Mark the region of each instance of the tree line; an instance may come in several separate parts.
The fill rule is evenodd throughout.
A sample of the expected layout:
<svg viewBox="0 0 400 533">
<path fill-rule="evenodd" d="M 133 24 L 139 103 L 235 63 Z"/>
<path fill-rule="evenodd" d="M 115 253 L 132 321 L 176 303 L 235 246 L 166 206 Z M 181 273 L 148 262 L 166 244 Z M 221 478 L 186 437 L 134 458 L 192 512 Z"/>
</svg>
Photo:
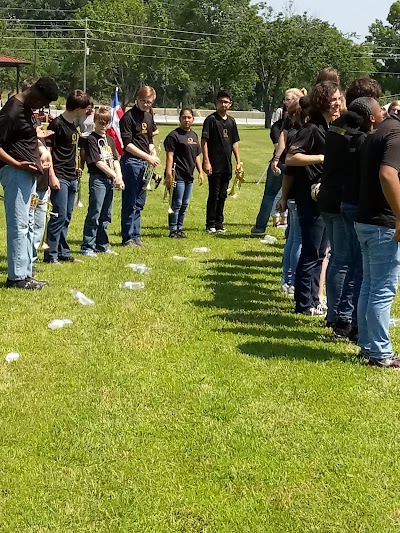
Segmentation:
<svg viewBox="0 0 400 533">
<path fill-rule="evenodd" d="M 287 13 L 276 13 L 266 4 L 251 4 L 249 0 L 64 0 L 45 0 L 39 5 L 33 0 L 0 1 L 2 43 L 0 53 L 29 60 L 33 64 L 23 71 L 24 77 L 45 75 L 54 76 L 65 94 L 71 87 L 83 87 L 84 62 L 86 66 L 87 91 L 98 101 L 109 102 L 115 86 L 119 86 L 122 105 L 132 103 L 137 88 L 144 83 L 154 86 L 157 91 L 157 106 L 175 107 L 180 104 L 198 107 L 211 107 L 216 93 L 221 88 L 227 88 L 233 93 L 236 109 L 257 109 L 265 111 L 268 118 L 279 103 L 286 88 L 293 86 L 310 88 L 319 70 L 328 65 L 339 69 L 344 87 L 355 77 L 374 75 L 389 94 L 400 92 L 400 0 L 393 3 L 386 22 L 375 21 L 364 43 L 358 44 L 348 35 L 344 35 L 331 24 L 305 14 L 294 14 L 289 6 Z M 13 73 L 3 69 L 0 73 L 0 82 L 3 90 L 13 88 Z"/>
</svg>

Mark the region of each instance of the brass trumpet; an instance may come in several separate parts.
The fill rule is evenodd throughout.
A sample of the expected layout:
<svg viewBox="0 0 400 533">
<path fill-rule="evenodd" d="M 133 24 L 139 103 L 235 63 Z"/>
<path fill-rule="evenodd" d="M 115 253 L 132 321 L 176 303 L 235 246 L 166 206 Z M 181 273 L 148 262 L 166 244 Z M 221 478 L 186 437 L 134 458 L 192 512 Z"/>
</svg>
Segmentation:
<svg viewBox="0 0 400 533">
<path fill-rule="evenodd" d="M 228 196 L 229 196 L 235 199 L 237 198 L 239 190 L 240 190 L 242 185 L 245 181 L 245 177 L 244 173 L 243 164 L 242 162 L 239 163 L 240 167 L 240 168 L 236 169 L 235 175 L 232 187 L 228 190 Z"/>
<path fill-rule="evenodd" d="M 156 173 L 154 166 L 149 163 L 147 163 L 143 177 L 143 190 L 151 191 L 151 184 L 152 178 L 155 182 L 155 189 L 158 187 L 162 179 L 162 177 Z M 153 156 L 159 157 L 162 147 L 162 140 L 160 140 L 158 147 L 154 151 Z"/>
</svg>

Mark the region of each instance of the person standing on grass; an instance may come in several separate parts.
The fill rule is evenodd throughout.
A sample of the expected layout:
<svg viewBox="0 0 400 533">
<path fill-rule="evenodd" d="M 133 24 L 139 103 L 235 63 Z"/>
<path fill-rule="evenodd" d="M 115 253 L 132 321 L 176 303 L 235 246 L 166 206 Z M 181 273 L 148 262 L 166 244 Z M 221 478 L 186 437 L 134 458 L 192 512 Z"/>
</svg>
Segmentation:
<svg viewBox="0 0 400 533">
<path fill-rule="evenodd" d="M 111 119 L 111 112 L 101 107 L 95 114 L 94 118 L 95 130 L 87 139 L 85 150 L 86 154 L 86 161 L 90 175 L 89 184 L 89 205 L 83 232 L 83 241 L 81 247 L 81 254 L 94 258 L 98 253 L 103 253 L 117 255 L 110 248 L 108 232 L 108 227 L 111 222 L 114 187 L 120 190 L 124 189 L 118 155 L 113 138 L 105 134 Z"/>
<path fill-rule="evenodd" d="M 333 117 L 337 114 L 340 107 L 341 95 L 338 84 L 328 81 L 317 84 L 313 89 L 310 95 L 310 119 L 298 132 L 288 152 L 286 159 L 286 164 L 291 167 L 295 167 L 294 192 L 301 230 L 302 242 L 302 248 L 296 271 L 295 284 L 295 311 L 302 314 L 316 316 L 325 316 L 326 312 L 321 304 L 319 294 L 319 287 L 322 264 L 326 254 L 327 246 L 327 237 L 324 223 L 317 205 L 311 194 L 313 184 L 318 183 L 322 173 L 324 158 L 326 133 Z"/>
<path fill-rule="evenodd" d="M 239 136 L 236 121 L 227 114 L 232 105 L 231 95 L 225 91 L 219 91 L 217 95 L 216 112 L 206 118 L 203 125 L 201 143 L 203 154 L 203 170 L 208 175 L 209 189 L 206 216 L 206 231 L 211 234 L 225 232 L 224 224 L 224 208 L 230 179 L 232 178 L 232 151 L 236 160 L 236 171 L 240 172 L 242 168 L 239 153 Z"/>
<path fill-rule="evenodd" d="M 78 187 L 78 178 L 81 172 L 77 160 L 78 133 L 74 121 L 86 115 L 87 109 L 90 104 L 90 97 L 81 90 L 74 90 L 68 96 L 66 102 L 66 111 L 55 119 L 49 124 L 48 129 L 55 132 L 49 140 L 56 180 L 50 184 L 51 190 L 51 201 L 54 213 L 58 215 L 50 217 L 47 230 L 47 240 L 48 248 L 45 252 L 43 260 L 47 263 L 57 264 L 61 262 L 74 262 L 67 239 L 69 226 L 72 216 L 76 194 Z"/>
<path fill-rule="evenodd" d="M 355 229 L 360 243 L 363 262 L 363 278 L 358 305 L 358 343 L 361 349 L 359 356 L 368 358 L 368 364 L 379 367 L 400 369 L 400 360 L 395 356 L 389 336 L 390 312 L 392 303 L 397 291 L 400 272 L 400 186 L 399 178 L 400 164 L 400 116 L 392 114 L 380 124 L 374 134 L 367 137 L 361 149 L 361 177 L 359 203 Z"/>
<path fill-rule="evenodd" d="M 201 162 L 201 149 L 197 134 L 191 128 L 193 124 L 194 118 L 193 110 L 189 108 L 182 108 L 179 115 L 180 126 L 170 133 L 165 139 L 164 144 L 166 155 L 166 187 L 170 189 L 174 179 L 174 183 L 173 190 L 169 192 L 172 196 L 172 213 L 169 214 L 169 222 L 170 238 L 185 238 L 186 236 L 183 230 L 183 226 L 185 214 L 190 201 L 193 187 L 193 174 L 196 167 L 197 169 L 199 178 L 199 184 L 203 185 L 203 174 Z M 175 168 L 175 176 L 173 176 L 174 170 Z"/>
<path fill-rule="evenodd" d="M 143 86 L 138 91 L 135 105 L 129 111 L 125 113 L 120 122 L 120 130 L 124 148 L 124 154 L 121 160 L 122 173 L 125 187 L 122 193 L 121 226 L 122 245 L 135 248 L 147 245 L 141 239 L 141 213 L 145 205 L 147 194 L 146 185 L 143 179 L 148 165 L 155 167 L 159 165 L 160 161 L 153 144 L 153 134 L 156 129 L 153 117 L 150 111 L 157 95 L 153 87 Z"/>
<path fill-rule="evenodd" d="M 42 288 L 48 283 L 32 280 L 33 225 L 29 223 L 31 197 L 35 194 L 37 176 L 42 175 L 44 170 L 50 167 L 45 157 L 40 155 L 36 130 L 37 124 L 32 109 L 48 106 L 52 102 L 58 98 L 58 89 L 56 84 L 51 78 L 41 78 L 30 87 L 10 99 L 0 111 L 0 180 L 4 190 L 4 198 L 7 232 L 7 287 L 36 290 Z"/>
</svg>

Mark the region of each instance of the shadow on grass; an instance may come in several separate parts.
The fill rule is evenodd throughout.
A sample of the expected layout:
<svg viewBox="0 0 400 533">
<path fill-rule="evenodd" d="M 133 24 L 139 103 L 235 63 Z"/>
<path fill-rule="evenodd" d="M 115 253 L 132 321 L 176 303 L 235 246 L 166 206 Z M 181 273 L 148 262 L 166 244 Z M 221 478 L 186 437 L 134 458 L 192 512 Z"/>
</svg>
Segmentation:
<svg viewBox="0 0 400 533">
<path fill-rule="evenodd" d="M 202 278 L 212 294 L 212 299 L 192 302 L 196 306 L 210 308 L 217 311 L 211 317 L 219 321 L 218 329 L 227 333 L 254 338 L 237 346 L 243 354 L 267 359 L 274 358 L 305 359 L 313 361 L 338 359 L 347 361 L 349 356 L 345 348 L 339 355 L 337 348 L 332 350 L 332 344 L 337 345 L 328 329 L 324 327 L 324 321 L 319 318 L 307 317 L 293 313 L 294 302 L 280 291 L 281 260 L 275 250 L 271 250 L 263 252 L 247 251 L 239 253 L 240 259 L 216 259 L 206 261 L 207 273 Z M 319 347 L 308 346 L 315 341 Z"/>
</svg>

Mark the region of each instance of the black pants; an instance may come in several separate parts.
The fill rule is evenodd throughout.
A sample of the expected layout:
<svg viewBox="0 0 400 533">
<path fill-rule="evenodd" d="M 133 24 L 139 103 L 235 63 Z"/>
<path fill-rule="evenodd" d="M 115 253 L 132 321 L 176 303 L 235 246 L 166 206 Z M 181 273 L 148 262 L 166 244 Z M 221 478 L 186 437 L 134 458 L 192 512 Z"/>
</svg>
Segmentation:
<svg viewBox="0 0 400 533">
<path fill-rule="evenodd" d="M 227 197 L 227 192 L 230 180 L 232 176 L 230 172 L 228 173 L 215 173 L 208 176 L 209 187 L 209 191 L 207 203 L 206 224 L 206 229 L 213 227 L 220 229 L 223 227 L 224 217 L 223 213 L 224 209 L 225 201 Z"/>
<path fill-rule="evenodd" d="M 316 307 L 320 303 L 318 295 L 322 264 L 326 254 L 326 249 L 328 244 L 324 222 L 321 216 L 316 203 L 313 202 L 306 205 L 298 205 L 297 208 L 301 230 L 302 240 L 302 247 L 300 256 L 296 271 L 295 284 L 295 311 L 301 313 L 306 311 L 312 307 Z"/>
</svg>

